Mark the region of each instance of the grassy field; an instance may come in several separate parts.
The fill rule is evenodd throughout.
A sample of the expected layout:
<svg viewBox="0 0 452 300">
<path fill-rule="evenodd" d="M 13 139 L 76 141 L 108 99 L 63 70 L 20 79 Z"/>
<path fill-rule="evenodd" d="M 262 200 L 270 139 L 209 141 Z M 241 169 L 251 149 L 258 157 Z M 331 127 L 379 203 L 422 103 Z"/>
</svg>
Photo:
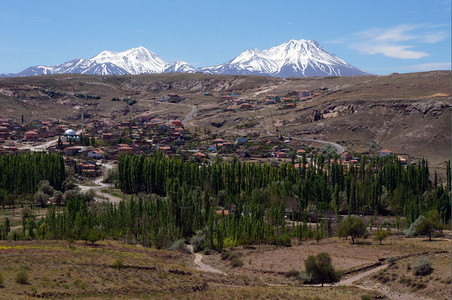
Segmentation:
<svg viewBox="0 0 452 300">
<path fill-rule="evenodd" d="M 32 297 L 57 298 L 110 299 L 128 299 L 144 298 L 155 299 L 295 299 L 360 299 L 364 295 L 375 296 L 379 293 L 364 291 L 350 287 L 302 287 L 297 284 L 281 286 L 270 286 L 256 277 L 238 273 L 226 276 L 196 271 L 193 267 L 193 255 L 123 244 L 115 241 L 104 241 L 94 245 L 76 242 L 71 245 L 64 241 L 37 241 L 7 242 L 0 242 L 0 270 L 3 280 L 3 286 L 0 290 L 0 297 L 6 299 L 24 299 Z"/>
</svg>

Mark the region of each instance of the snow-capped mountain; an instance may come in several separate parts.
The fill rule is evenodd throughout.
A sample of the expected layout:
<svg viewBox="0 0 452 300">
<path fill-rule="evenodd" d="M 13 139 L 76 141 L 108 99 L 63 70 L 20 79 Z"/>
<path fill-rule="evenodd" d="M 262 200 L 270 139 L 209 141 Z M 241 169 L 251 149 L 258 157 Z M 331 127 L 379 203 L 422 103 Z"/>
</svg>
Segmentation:
<svg viewBox="0 0 452 300">
<path fill-rule="evenodd" d="M 175 72 L 192 73 L 196 72 L 196 69 L 185 61 L 176 61 L 178 62 L 171 63 L 166 65 L 165 68 L 164 72 L 167 73 Z"/>
<path fill-rule="evenodd" d="M 368 73 L 352 66 L 337 56 L 329 53 L 316 42 L 302 39 L 303 40 L 291 40 L 278 46 L 263 50 L 253 49 L 244 51 L 233 59 L 223 64 L 196 69 L 184 61 L 169 63 L 165 61 L 156 54 L 143 47 L 133 48 L 122 52 L 104 51 L 89 59 L 77 59 L 61 64 L 53 66 L 37 66 L 31 67 L 17 74 L 4 74 L 0 76 L 29 76 L 51 74 L 75 73 L 82 74 L 105 75 L 145 74 L 175 72 L 183 72 L 187 73 L 200 72 L 211 74 L 233 74 L 256 75 L 268 75 L 280 77 L 335 76 L 368 75 Z"/>
<path fill-rule="evenodd" d="M 38 66 L 30 67 L 21 72 L 17 74 L 7 74 L 14 76 L 29 76 L 40 75 L 57 74 L 74 73 L 78 74 L 101 75 L 110 75 L 108 74 L 122 75 L 129 74 L 126 70 L 113 64 L 109 62 L 101 63 L 97 63 L 93 61 L 85 59 L 74 59 L 74 60 L 61 64 L 53 66 Z"/>
<path fill-rule="evenodd" d="M 303 40 L 291 40 L 278 46 L 263 50 L 254 49 L 245 51 L 226 63 L 211 67 L 200 68 L 198 71 L 211 74 L 236 74 L 259 75 L 270 75 L 280 77 L 289 77 L 294 76 L 298 77 L 317 76 L 339 76 L 362 75 L 370 74 L 350 65 L 346 62 L 335 55 L 329 53 L 316 42 L 302 39 Z"/>
<path fill-rule="evenodd" d="M 154 53 L 141 46 L 139 47 L 130 49 L 122 52 L 104 51 L 90 59 L 77 59 L 61 64 L 53 66 L 38 66 L 30 67 L 19 73 L 15 74 L 3 74 L 3 76 L 28 76 L 54 74 L 76 73 L 77 74 L 104 75 L 148 74 L 170 72 L 195 72 L 194 68 L 186 62 L 180 61 L 172 63 L 168 63 Z"/>
<path fill-rule="evenodd" d="M 119 53 L 110 51 L 104 51 L 89 60 L 98 64 L 107 63 L 111 63 L 125 70 L 129 74 L 159 73 L 164 73 L 165 67 L 168 63 L 162 59 L 156 54 L 141 46 L 140 47 L 127 50 Z"/>
</svg>

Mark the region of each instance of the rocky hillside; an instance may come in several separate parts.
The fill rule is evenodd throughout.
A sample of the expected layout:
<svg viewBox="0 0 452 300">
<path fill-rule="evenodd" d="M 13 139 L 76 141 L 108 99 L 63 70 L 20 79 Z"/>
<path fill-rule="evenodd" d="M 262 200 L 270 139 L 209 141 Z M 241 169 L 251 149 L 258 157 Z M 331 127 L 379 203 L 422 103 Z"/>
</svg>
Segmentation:
<svg viewBox="0 0 452 300">
<path fill-rule="evenodd" d="M 338 142 L 351 151 L 375 151 L 385 148 L 417 158 L 425 156 L 438 166 L 450 158 L 451 98 L 451 71 L 437 71 L 422 73 L 396 74 L 382 76 L 290 78 L 284 79 L 274 77 L 229 75 L 183 74 L 177 73 L 169 74 L 114 76 L 58 75 L 17 78 L 0 78 L 0 102 L 2 106 L 0 118 L 11 117 L 19 120 L 23 114 L 26 121 L 59 119 L 77 121 L 83 109 L 88 122 L 92 120 L 130 119 L 142 113 L 163 118 L 182 118 L 191 111 L 190 107 L 196 106 L 197 111 L 190 123 L 193 127 L 206 128 L 225 137 L 244 135 L 264 137 L 277 136 L 301 138 L 306 137 Z M 317 95 L 306 101 L 298 102 L 295 108 L 285 109 L 280 105 L 257 104 L 258 110 L 248 110 L 226 111 L 230 104 L 223 96 L 233 94 L 233 98 L 261 104 L 269 93 L 284 97 L 296 90 L 308 89 Z M 169 105 L 156 100 L 171 93 L 181 95 L 186 99 L 181 102 Z M 122 101 L 111 101 L 113 97 L 137 99 L 137 103 L 131 106 Z M 100 95 L 101 99 L 86 99 L 75 97 L 76 93 L 91 95 Z"/>
</svg>

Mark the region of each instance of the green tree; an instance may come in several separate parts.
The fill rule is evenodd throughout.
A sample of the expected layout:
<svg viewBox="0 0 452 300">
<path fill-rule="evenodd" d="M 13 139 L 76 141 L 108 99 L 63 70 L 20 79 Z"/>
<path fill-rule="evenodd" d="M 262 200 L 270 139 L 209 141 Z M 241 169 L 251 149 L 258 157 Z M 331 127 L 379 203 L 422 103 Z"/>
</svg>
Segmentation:
<svg viewBox="0 0 452 300">
<path fill-rule="evenodd" d="M 388 236 L 388 231 L 386 230 L 384 230 L 380 227 L 379 227 L 374 235 L 374 240 L 379 241 L 380 246 L 381 245 L 383 240 L 387 238 Z"/>
<path fill-rule="evenodd" d="M 367 233 L 367 227 L 363 220 L 360 218 L 352 216 L 350 216 L 342 220 L 338 229 L 338 236 L 347 239 L 348 236 L 350 236 L 353 244 L 354 244 L 356 238 L 358 238 L 365 237 Z"/>
<path fill-rule="evenodd" d="M 416 228 L 416 233 L 419 235 L 424 235 L 428 236 L 430 242 L 432 240 L 432 236 L 436 231 L 440 231 L 442 230 L 442 226 L 440 222 L 439 221 L 439 216 L 438 211 L 434 210 L 428 213 L 428 217 L 423 219 L 422 220 Z"/>
<path fill-rule="evenodd" d="M 334 283 L 340 281 L 340 275 L 335 269 L 333 265 L 330 257 L 328 253 L 324 252 L 315 256 L 311 254 L 305 261 L 305 265 L 306 273 L 312 277 L 314 283 L 321 283 L 323 288 L 324 283 Z"/>
</svg>

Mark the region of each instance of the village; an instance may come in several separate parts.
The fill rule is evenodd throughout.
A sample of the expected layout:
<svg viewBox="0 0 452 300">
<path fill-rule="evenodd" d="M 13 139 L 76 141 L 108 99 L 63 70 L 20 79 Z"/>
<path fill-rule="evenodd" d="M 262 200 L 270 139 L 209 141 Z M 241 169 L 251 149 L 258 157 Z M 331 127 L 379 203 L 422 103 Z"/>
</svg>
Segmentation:
<svg viewBox="0 0 452 300">
<path fill-rule="evenodd" d="M 116 161 L 119 155 L 147 155 L 159 150 L 168 156 L 206 163 L 218 161 L 222 159 L 235 157 L 245 160 L 277 163 L 282 162 L 291 162 L 297 168 L 301 167 L 302 157 L 306 157 L 306 167 L 310 162 L 310 155 L 320 152 L 331 156 L 336 153 L 342 164 L 346 167 L 353 164 L 359 167 L 361 154 L 346 152 L 344 148 L 334 143 L 323 141 L 323 146 L 314 140 L 305 141 L 301 138 L 292 138 L 280 135 L 266 136 L 248 136 L 231 133 L 227 136 L 220 136 L 209 131 L 202 132 L 199 128 L 188 126 L 187 121 L 159 118 L 154 114 L 142 114 L 137 117 L 119 121 L 113 120 L 107 121 L 87 119 L 85 123 L 82 115 L 80 122 L 66 122 L 62 120 L 22 122 L 8 118 L 0 118 L 0 153 L 13 153 L 29 151 L 42 151 L 61 152 L 65 158 L 66 165 L 73 168 L 78 176 L 91 178 L 101 176 L 103 164 Z M 221 99 L 218 111 L 222 110 L 231 112 L 262 109 L 264 105 L 273 105 L 278 109 L 287 109 L 294 108 L 300 102 L 311 100 L 320 95 L 307 90 L 295 90 L 285 95 L 266 94 L 264 100 L 244 99 L 237 93 L 216 96 Z M 172 103 L 177 104 L 184 101 L 186 97 L 176 94 L 169 94 L 160 97 L 155 103 Z M 386 149 L 366 154 L 370 156 L 390 156 L 394 154 L 391 150 Z M 311 115 L 312 122 L 321 117 L 315 109 Z M 408 158 L 398 155 L 398 160 L 405 165 Z M 206 92 L 200 97 L 215 97 L 212 93 Z M 111 101 L 118 101 L 115 97 Z"/>
</svg>

